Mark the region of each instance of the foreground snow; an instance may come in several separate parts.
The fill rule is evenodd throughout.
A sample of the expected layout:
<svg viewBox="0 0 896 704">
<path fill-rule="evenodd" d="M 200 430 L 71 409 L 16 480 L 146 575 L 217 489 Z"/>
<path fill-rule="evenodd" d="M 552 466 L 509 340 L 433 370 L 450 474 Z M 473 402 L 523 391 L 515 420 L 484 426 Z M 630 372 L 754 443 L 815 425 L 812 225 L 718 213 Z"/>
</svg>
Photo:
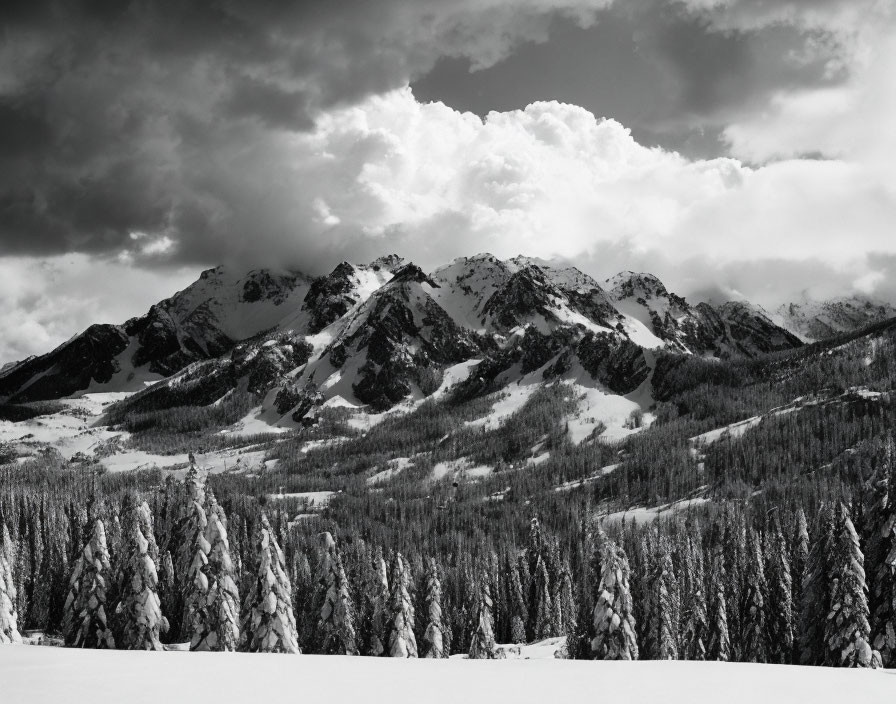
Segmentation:
<svg viewBox="0 0 896 704">
<path fill-rule="evenodd" d="M 678 662 L 584 662 L 547 659 L 488 661 L 444 660 L 396 660 L 379 658 L 193 653 L 153 653 L 114 651 L 87 651 L 25 646 L 0 647 L 0 699 L 5 702 L 129 703 L 188 702 L 328 702 L 450 703 L 505 702 L 547 704 L 551 702 L 593 701 L 662 704 L 713 702 L 739 703 L 808 702 L 819 704 L 854 701 L 885 702 L 896 699 L 896 671 L 868 671 L 739 664 Z"/>
</svg>

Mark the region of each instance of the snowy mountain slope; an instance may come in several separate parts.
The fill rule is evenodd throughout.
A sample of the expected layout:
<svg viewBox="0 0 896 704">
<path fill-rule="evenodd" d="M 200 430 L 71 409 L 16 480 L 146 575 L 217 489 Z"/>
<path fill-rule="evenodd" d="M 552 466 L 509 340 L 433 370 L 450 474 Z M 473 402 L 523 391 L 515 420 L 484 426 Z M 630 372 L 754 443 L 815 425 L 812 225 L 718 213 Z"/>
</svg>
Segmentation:
<svg viewBox="0 0 896 704">
<path fill-rule="evenodd" d="M 896 305 L 859 296 L 829 299 L 825 301 L 807 300 L 783 305 L 776 309 L 773 318 L 775 323 L 807 342 L 826 339 L 840 334 L 854 332 L 872 324 L 896 317 Z"/>
<path fill-rule="evenodd" d="M 658 349 L 712 356 L 747 355 L 799 346 L 799 340 L 776 326 L 760 309 L 743 304 L 691 306 L 651 275 L 624 272 L 602 285 L 576 268 L 520 256 L 506 261 L 482 253 L 435 269 L 431 275 L 393 255 L 362 266 L 344 262 L 317 279 L 290 271 L 256 270 L 244 275 L 221 267 L 207 271 L 189 288 L 153 306 L 147 314 L 121 325 L 94 326 L 47 355 L 23 362 L 0 373 L 0 402 L 18 402 L 67 396 L 86 390 L 140 392 L 129 403 L 134 411 L 209 404 L 236 390 L 253 394 L 262 402 L 259 418 L 294 423 L 314 416 L 314 407 L 336 404 L 380 413 L 406 400 L 421 400 L 441 388 L 446 368 L 477 362 L 476 372 L 457 386 L 466 397 L 493 392 L 543 367 L 539 384 L 564 378 L 574 367 L 589 378 L 585 387 L 616 395 L 631 394 L 650 377 L 647 351 Z"/>
<path fill-rule="evenodd" d="M 729 302 L 716 306 L 705 302 L 692 306 L 683 298 L 671 292 L 654 275 L 632 272 L 623 272 L 604 283 L 617 309 L 639 322 L 648 332 L 674 349 L 707 356 L 722 356 L 739 355 L 751 357 L 770 352 L 797 347 L 802 343 L 796 336 L 778 326 L 762 308 L 743 302 Z"/>
<path fill-rule="evenodd" d="M 47 354 L 24 361 L 0 374 L 0 401 L 17 402 L 68 396 L 98 386 L 107 391 L 133 389 L 133 380 L 138 368 L 145 380 L 161 379 L 198 360 L 215 358 L 229 351 L 235 343 L 276 325 L 305 297 L 311 280 L 299 273 L 258 270 L 241 275 L 219 267 L 204 272 L 191 286 L 152 307 L 146 315 L 132 319 L 121 325 L 95 325 Z"/>
</svg>

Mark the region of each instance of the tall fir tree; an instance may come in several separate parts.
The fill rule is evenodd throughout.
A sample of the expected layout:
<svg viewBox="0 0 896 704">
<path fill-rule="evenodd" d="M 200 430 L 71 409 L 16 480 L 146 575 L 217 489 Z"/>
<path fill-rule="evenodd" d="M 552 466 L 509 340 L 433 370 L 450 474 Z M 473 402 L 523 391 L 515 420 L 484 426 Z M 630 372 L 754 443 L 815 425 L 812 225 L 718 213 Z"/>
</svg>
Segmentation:
<svg viewBox="0 0 896 704">
<path fill-rule="evenodd" d="M 144 501 L 128 511 L 128 520 L 126 560 L 123 566 L 123 574 L 121 600 L 117 609 L 121 622 L 121 635 L 116 640 L 125 650 L 163 650 L 159 634 L 168 629 L 168 622 L 162 614 L 159 596 L 157 567 L 158 551 L 152 527 L 152 518 L 148 504 Z"/>
<path fill-rule="evenodd" d="M 871 622 L 874 649 L 879 651 L 883 667 L 896 668 L 896 463 L 893 456 L 893 447 L 891 441 L 887 447 L 886 458 L 881 468 L 881 476 L 875 482 L 874 504 L 869 515 L 868 557 L 869 571 L 869 607 L 872 615 Z"/>
<path fill-rule="evenodd" d="M 430 557 L 426 562 L 424 595 L 424 607 L 425 629 L 422 636 L 420 651 L 421 657 L 428 658 L 447 658 L 449 654 L 445 641 L 445 627 L 442 614 L 442 586 L 436 561 Z"/>
<path fill-rule="evenodd" d="M 791 628 L 793 635 L 790 659 L 791 664 L 798 664 L 800 660 L 800 616 L 803 600 L 803 587 L 809 554 L 809 540 L 808 527 L 805 514 L 802 508 L 799 508 L 796 513 L 794 528 L 794 535 L 791 548 L 791 607 L 792 619 Z"/>
<path fill-rule="evenodd" d="M 834 537 L 833 515 L 830 506 L 822 506 L 819 511 L 813 533 L 805 572 L 803 577 L 802 600 L 800 607 L 800 662 L 804 665 L 821 665 L 828 664 L 829 660 L 825 637 L 825 625 L 831 608 L 830 559 L 832 554 Z"/>
<path fill-rule="evenodd" d="M 726 597 L 726 588 L 727 576 L 725 570 L 725 560 L 722 529 L 717 523 L 713 528 L 711 536 L 711 567 L 709 575 L 709 596 L 707 604 L 708 612 L 708 632 L 707 659 L 717 661 L 729 661 L 731 657 L 731 650 L 728 621 L 728 609 Z"/>
<path fill-rule="evenodd" d="M 702 550 L 697 539 L 688 534 L 683 545 L 685 574 L 683 588 L 682 611 L 680 658 L 690 660 L 705 660 L 707 656 L 708 629 L 708 609 L 706 601 L 705 574 Z"/>
<path fill-rule="evenodd" d="M 391 588 L 389 603 L 389 618 L 387 626 L 387 652 L 389 657 L 414 658 L 418 656 L 416 640 L 414 633 L 415 617 L 412 599 L 409 592 L 410 578 L 409 571 L 401 553 L 396 552 L 392 560 L 389 581 Z"/>
<path fill-rule="evenodd" d="M 221 509 L 211 496 L 206 511 L 204 534 L 197 538 L 195 556 L 191 569 L 193 588 L 186 598 L 187 609 L 184 621 L 191 637 L 190 649 L 196 651 L 234 651 L 238 648 L 240 639 L 240 600 L 234 565 L 231 556 L 225 518 Z"/>
<path fill-rule="evenodd" d="M 604 537 L 597 542 L 596 549 L 601 551 L 600 563 L 600 579 L 597 591 L 597 598 L 592 610 L 593 634 L 591 649 L 594 658 L 600 660 L 637 660 L 639 655 L 633 611 L 633 605 L 629 586 L 630 578 L 630 570 L 627 557 L 623 549 L 608 538 Z"/>
<path fill-rule="evenodd" d="M 371 603 L 371 630 L 370 641 L 367 654 L 376 657 L 381 656 L 385 653 L 388 641 L 389 607 L 390 590 L 386 564 L 381 548 L 377 548 L 373 560 L 373 569 L 371 575 L 371 582 L 368 587 Z"/>
<path fill-rule="evenodd" d="M 745 568 L 744 588 L 742 593 L 741 620 L 741 642 L 740 661 L 762 663 L 768 661 L 768 647 L 766 626 L 768 585 L 766 580 L 760 536 L 755 530 L 751 529 L 747 549 L 747 558 Z"/>
<path fill-rule="evenodd" d="M 779 526 L 776 521 L 767 534 L 765 544 L 765 560 L 768 590 L 766 607 L 767 653 L 768 662 L 779 664 L 788 664 L 792 658 L 794 639 L 793 626 L 792 581 L 787 547 Z"/>
<path fill-rule="evenodd" d="M 520 576 L 520 566 L 518 561 L 514 560 L 508 554 L 505 564 L 505 578 L 507 582 L 508 604 L 510 627 L 510 643 L 526 643 L 526 624 L 527 612 L 524 592 Z"/>
<path fill-rule="evenodd" d="M 80 555 L 76 560 L 69 582 L 69 589 L 65 604 L 62 631 L 65 645 L 69 647 L 115 649 L 115 643 L 109 620 L 107 593 L 112 579 L 109 555 L 103 521 L 96 518 L 91 533 Z"/>
<path fill-rule="evenodd" d="M 472 635 L 469 653 L 469 659 L 497 659 L 504 652 L 497 649 L 494 635 L 494 626 L 493 603 L 488 576 L 483 574 L 479 581 L 479 596 L 476 610 L 475 623 L 475 629 Z"/>
<path fill-rule="evenodd" d="M 273 533 L 266 515 L 262 513 L 256 543 L 256 568 L 253 574 L 250 588 L 244 603 L 242 620 L 240 626 L 240 640 L 239 649 L 246 652 L 300 653 L 295 617 L 291 601 L 291 585 L 285 569 L 283 553 Z"/>
<path fill-rule="evenodd" d="M 831 585 L 831 607 L 825 623 L 825 639 L 831 665 L 846 667 L 871 667 L 876 665 L 876 656 L 871 646 L 871 640 L 863 556 L 859 544 L 859 540 L 846 506 L 842 502 L 836 512 L 830 569 Z"/>
<path fill-rule="evenodd" d="M 193 588 L 193 563 L 196 556 L 196 545 L 203 537 L 207 522 L 204 509 L 206 500 L 205 489 L 195 464 L 191 463 L 181 489 L 181 502 L 177 510 L 171 541 L 173 550 L 175 593 L 172 606 L 176 610 L 172 612 L 171 625 L 173 638 L 187 637 L 193 634 L 188 632 L 189 626 L 184 620 L 188 607 L 185 600 Z"/>
<path fill-rule="evenodd" d="M 355 627 L 355 610 L 341 556 L 332 535 L 328 532 L 319 534 L 319 547 L 321 554 L 315 601 L 318 618 L 315 637 L 315 654 L 358 655 Z"/>
<path fill-rule="evenodd" d="M 645 606 L 645 645 L 643 657 L 647 659 L 664 660 L 679 659 L 678 645 L 679 637 L 680 595 L 677 577 L 675 573 L 669 545 L 665 537 L 657 537 L 655 542 L 656 554 L 651 556 L 652 564 Z"/>
<path fill-rule="evenodd" d="M 3 522 L 0 538 L 0 644 L 20 642 L 21 636 L 18 627 L 17 596 L 17 589 L 13 572 L 16 560 L 16 551 L 5 522 Z"/>
</svg>

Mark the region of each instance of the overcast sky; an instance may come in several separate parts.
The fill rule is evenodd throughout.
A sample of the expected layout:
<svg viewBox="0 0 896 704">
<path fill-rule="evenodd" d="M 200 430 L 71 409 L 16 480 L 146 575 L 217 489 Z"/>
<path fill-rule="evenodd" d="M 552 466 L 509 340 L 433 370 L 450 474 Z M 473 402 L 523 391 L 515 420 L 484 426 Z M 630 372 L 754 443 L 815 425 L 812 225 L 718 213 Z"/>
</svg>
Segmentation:
<svg viewBox="0 0 896 704">
<path fill-rule="evenodd" d="M 343 259 L 363 262 L 393 251 L 428 267 L 482 251 L 566 258 L 601 278 L 623 269 L 648 270 L 688 297 L 747 298 L 768 306 L 807 295 L 821 297 L 859 292 L 893 300 L 896 288 L 896 0 L 220 0 L 5 1 L 0 12 L 0 363 L 45 351 L 94 322 L 120 322 L 186 285 L 209 266 L 286 266 L 321 274 Z"/>
</svg>

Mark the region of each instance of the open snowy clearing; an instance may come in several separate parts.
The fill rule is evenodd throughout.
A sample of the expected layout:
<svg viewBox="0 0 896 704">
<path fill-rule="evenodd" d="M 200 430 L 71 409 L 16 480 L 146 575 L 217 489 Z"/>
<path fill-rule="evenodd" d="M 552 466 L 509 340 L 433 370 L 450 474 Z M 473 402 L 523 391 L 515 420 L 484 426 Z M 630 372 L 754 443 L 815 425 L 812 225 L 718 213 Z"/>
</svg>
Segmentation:
<svg viewBox="0 0 896 704">
<path fill-rule="evenodd" d="M 292 701 L 338 703 L 360 701 L 421 704 L 497 702 L 533 703 L 606 701 L 630 704 L 696 704 L 704 702 L 737 704 L 810 702 L 820 704 L 854 701 L 885 702 L 896 699 L 896 672 L 763 665 L 659 661 L 653 662 L 593 662 L 546 659 L 482 661 L 454 660 L 412 660 L 358 657 L 107 651 L 63 649 L 20 645 L 0 648 L 0 696 L 4 702 L 40 704 L 46 702 L 156 704 L 160 702 L 278 702 Z"/>
</svg>

